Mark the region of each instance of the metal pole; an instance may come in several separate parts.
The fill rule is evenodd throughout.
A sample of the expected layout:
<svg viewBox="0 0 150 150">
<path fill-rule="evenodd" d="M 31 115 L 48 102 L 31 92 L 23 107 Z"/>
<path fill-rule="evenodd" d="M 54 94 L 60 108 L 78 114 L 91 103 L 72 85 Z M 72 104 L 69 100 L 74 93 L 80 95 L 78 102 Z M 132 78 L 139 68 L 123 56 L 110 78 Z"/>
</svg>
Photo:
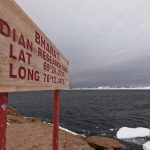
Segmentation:
<svg viewBox="0 0 150 150">
<path fill-rule="evenodd" d="M 0 150 L 6 150 L 6 134 L 7 120 L 7 116 L 6 107 L 8 103 L 8 93 L 0 93 Z"/>
<path fill-rule="evenodd" d="M 54 107 L 53 122 L 53 150 L 58 150 L 58 146 L 59 134 L 59 120 L 60 106 L 60 90 L 55 90 L 54 93 Z"/>
</svg>

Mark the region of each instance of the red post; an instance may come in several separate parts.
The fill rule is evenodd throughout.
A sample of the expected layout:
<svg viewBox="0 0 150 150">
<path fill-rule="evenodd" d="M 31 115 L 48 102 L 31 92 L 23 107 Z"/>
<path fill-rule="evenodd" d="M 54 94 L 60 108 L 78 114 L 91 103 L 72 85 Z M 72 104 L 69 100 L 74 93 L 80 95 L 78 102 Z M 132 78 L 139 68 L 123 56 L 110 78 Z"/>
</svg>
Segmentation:
<svg viewBox="0 0 150 150">
<path fill-rule="evenodd" d="M 54 93 L 54 107 L 53 122 L 53 150 L 58 150 L 58 142 L 59 138 L 58 140 L 59 136 L 59 121 L 60 107 L 60 90 L 55 90 Z"/>
<path fill-rule="evenodd" d="M 8 101 L 8 93 L 0 93 L 0 150 L 6 150 L 6 133 L 7 121 L 7 117 L 6 108 Z"/>
</svg>

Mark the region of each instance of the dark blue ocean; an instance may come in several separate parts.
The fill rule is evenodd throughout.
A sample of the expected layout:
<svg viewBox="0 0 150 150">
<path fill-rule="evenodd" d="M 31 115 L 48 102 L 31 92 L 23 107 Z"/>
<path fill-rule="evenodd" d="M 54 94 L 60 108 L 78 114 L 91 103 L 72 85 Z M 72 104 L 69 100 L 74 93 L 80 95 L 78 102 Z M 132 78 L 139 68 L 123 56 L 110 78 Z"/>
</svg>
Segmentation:
<svg viewBox="0 0 150 150">
<path fill-rule="evenodd" d="M 61 108 L 60 125 L 63 127 L 79 134 L 90 135 L 100 135 L 112 137 L 116 137 L 117 131 L 122 127 L 130 127 L 134 128 L 139 127 L 143 127 L 150 128 L 150 90 L 72 90 L 68 91 L 61 91 Z M 28 116 L 32 116 L 40 118 L 48 122 L 52 122 L 53 116 L 53 91 L 41 91 L 39 92 L 35 92 L 13 93 L 9 94 L 9 105 L 15 108 L 23 115 Z M 146 142 L 146 141 L 150 141 L 149 137 L 143 138 L 129 139 L 123 142 L 128 148 L 128 150 L 142 150 L 142 144 Z"/>
</svg>

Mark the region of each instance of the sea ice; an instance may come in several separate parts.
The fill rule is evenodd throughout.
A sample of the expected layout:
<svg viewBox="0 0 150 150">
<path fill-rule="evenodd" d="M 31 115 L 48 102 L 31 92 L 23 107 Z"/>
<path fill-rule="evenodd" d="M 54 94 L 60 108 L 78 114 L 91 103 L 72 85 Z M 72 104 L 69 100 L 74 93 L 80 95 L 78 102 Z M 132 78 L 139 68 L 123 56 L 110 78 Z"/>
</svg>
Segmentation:
<svg viewBox="0 0 150 150">
<path fill-rule="evenodd" d="M 150 141 L 149 141 L 144 144 L 143 145 L 143 149 L 146 150 L 150 150 Z"/>
<path fill-rule="evenodd" d="M 146 137 L 150 136 L 150 129 L 146 128 L 139 127 L 137 128 L 133 128 L 123 127 L 119 129 L 116 136 L 117 136 L 118 139 L 126 139 L 133 138 L 142 137 Z"/>
<path fill-rule="evenodd" d="M 110 129 L 110 131 L 114 131 L 114 129 Z"/>
</svg>

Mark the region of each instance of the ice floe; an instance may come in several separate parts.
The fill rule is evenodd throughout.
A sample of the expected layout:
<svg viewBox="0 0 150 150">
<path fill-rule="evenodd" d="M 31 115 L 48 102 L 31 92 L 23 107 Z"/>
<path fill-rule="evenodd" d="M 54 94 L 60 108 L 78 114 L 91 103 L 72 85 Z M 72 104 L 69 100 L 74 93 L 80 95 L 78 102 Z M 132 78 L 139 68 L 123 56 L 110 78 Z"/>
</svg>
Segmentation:
<svg viewBox="0 0 150 150">
<path fill-rule="evenodd" d="M 150 129 L 141 127 L 135 128 L 134 128 L 123 127 L 119 129 L 116 136 L 117 136 L 118 139 L 127 139 L 131 138 L 144 137 L 149 137 L 150 135 Z"/>
<path fill-rule="evenodd" d="M 150 141 L 149 141 L 144 144 L 143 145 L 143 149 L 146 150 L 150 150 Z"/>
</svg>

